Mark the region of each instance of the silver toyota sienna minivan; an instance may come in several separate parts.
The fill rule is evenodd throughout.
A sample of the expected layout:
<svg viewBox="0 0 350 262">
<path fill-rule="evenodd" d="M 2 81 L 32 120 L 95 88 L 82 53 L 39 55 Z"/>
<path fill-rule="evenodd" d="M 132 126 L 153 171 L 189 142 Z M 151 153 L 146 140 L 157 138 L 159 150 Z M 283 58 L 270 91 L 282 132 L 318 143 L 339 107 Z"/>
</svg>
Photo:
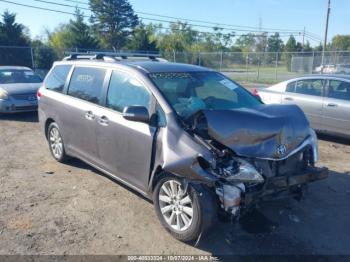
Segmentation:
<svg viewBox="0 0 350 262">
<path fill-rule="evenodd" d="M 187 242 L 195 240 L 213 224 L 218 216 L 226 215 L 236 218 L 259 202 L 282 196 L 300 197 L 306 183 L 328 177 L 328 169 L 314 166 L 317 160 L 317 139 L 302 111 L 296 105 L 265 105 L 234 81 L 215 71 L 193 65 L 170 63 L 154 56 L 148 57 L 103 54 L 87 55 L 73 54 L 61 61 L 55 62 L 38 93 L 40 123 L 47 139 L 52 156 L 61 163 L 71 156 L 80 159 L 152 200 L 158 217 L 165 229 L 178 239 Z"/>
</svg>

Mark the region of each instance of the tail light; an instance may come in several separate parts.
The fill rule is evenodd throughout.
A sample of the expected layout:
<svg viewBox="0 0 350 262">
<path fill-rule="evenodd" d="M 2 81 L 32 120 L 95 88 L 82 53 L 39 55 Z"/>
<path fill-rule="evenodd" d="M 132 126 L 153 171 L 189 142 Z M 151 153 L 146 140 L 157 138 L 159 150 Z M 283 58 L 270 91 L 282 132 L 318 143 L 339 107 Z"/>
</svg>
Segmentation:
<svg viewBox="0 0 350 262">
<path fill-rule="evenodd" d="M 261 100 L 261 98 L 259 94 L 257 89 L 255 87 L 252 91 L 252 95 L 256 97 L 257 99 Z"/>
<path fill-rule="evenodd" d="M 39 100 L 42 95 L 42 92 L 41 94 L 40 89 L 38 89 L 37 93 L 37 97 Z"/>
</svg>

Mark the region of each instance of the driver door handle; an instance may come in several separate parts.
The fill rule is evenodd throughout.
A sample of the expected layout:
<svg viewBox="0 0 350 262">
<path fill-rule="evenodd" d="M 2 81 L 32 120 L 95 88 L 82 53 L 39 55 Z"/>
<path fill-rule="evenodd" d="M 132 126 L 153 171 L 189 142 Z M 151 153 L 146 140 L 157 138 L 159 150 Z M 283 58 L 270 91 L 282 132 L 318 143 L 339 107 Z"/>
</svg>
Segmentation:
<svg viewBox="0 0 350 262">
<path fill-rule="evenodd" d="M 293 98 L 289 97 L 285 97 L 284 100 L 293 101 Z"/>
</svg>

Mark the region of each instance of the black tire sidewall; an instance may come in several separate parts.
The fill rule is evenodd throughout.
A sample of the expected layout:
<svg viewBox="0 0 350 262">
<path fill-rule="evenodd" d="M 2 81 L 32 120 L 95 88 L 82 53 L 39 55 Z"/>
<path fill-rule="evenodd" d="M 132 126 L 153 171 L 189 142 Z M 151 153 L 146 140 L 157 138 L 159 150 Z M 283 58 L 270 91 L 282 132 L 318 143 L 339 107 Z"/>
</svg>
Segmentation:
<svg viewBox="0 0 350 262">
<path fill-rule="evenodd" d="M 49 147 L 50 152 L 53 157 L 53 158 L 59 162 L 63 162 L 65 161 L 67 157 L 65 151 L 64 142 L 62 136 L 60 132 L 60 129 L 58 125 L 54 122 L 50 124 L 48 128 L 48 131 L 47 135 Z M 50 133 L 53 128 L 56 128 L 58 131 L 62 141 L 62 153 L 60 157 L 61 158 L 57 158 L 54 154 L 51 147 L 50 140 Z"/>
</svg>

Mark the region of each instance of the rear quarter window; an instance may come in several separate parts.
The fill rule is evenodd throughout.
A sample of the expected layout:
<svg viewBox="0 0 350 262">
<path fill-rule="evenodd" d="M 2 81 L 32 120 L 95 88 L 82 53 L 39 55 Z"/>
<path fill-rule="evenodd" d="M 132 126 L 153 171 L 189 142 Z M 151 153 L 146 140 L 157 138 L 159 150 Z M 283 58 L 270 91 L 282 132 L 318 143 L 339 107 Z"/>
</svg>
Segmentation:
<svg viewBox="0 0 350 262">
<path fill-rule="evenodd" d="M 296 82 L 290 82 L 292 83 L 288 83 L 286 88 L 286 92 L 295 92 L 295 86 Z"/>
<path fill-rule="evenodd" d="M 68 75 L 70 70 L 72 66 L 70 65 L 56 65 L 51 71 L 47 77 L 46 77 L 44 85 L 47 89 L 58 92 L 62 92 Z"/>
</svg>

